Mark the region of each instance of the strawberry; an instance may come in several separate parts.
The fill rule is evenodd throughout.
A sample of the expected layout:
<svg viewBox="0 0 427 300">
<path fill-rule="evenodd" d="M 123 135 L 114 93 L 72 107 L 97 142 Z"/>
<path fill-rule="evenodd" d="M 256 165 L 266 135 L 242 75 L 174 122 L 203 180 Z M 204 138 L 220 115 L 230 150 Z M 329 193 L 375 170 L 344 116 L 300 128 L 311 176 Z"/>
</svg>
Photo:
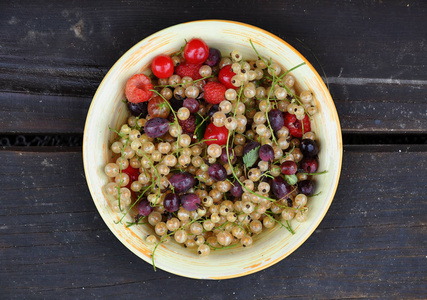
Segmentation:
<svg viewBox="0 0 427 300">
<path fill-rule="evenodd" d="M 183 133 L 188 134 L 191 136 L 192 136 L 196 128 L 196 117 L 192 114 L 191 113 L 188 119 L 183 121 L 179 119 L 178 120 L 179 124 L 182 128 Z"/>
<path fill-rule="evenodd" d="M 206 84 L 204 88 L 204 97 L 206 101 L 207 102 L 213 104 L 218 104 L 224 100 L 225 98 L 225 93 L 227 88 L 222 84 L 219 82 L 213 82 L 211 81 Z"/>
<path fill-rule="evenodd" d="M 144 102 L 148 101 L 151 97 L 153 93 L 151 90 L 154 88 L 149 78 L 143 74 L 136 74 L 129 79 L 126 84 L 125 91 L 126 96 L 129 102 L 136 103 Z"/>
<path fill-rule="evenodd" d="M 311 131 L 311 127 L 309 117 L 308 118 L 307 114 L 303 120 L 303 125 L 302 127 L 301 121 L 297 119 L 295 115 L 287 113 L 285 113 L 284 116 L 284 124 L 289 130 L 290 134 L 294 137 L 300 138 L 304 135 L 303 134 L 302 130 L 304 126 L 304 133 Z"/>
<path fill-rule="evenodd" d="M 188 76 L 195 80 L 202 78 L 200 74 L 199 75 L 199 70 L 202 65 L 203 64 L 193 64 L 186 62 L 183 64 L 182 64 L 175 68 L 175 73 L 181 77 Z"/>
</svg>

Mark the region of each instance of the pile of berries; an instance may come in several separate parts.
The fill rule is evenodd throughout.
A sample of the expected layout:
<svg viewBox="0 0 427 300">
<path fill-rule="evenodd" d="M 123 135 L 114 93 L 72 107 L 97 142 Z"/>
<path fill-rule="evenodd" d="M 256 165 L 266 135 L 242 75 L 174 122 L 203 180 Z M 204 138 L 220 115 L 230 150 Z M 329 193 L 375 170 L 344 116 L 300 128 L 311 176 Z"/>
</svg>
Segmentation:
<svg viewBox="0 0 427 300">
<path fill-rule="evenodd" d="M 177 53 L 171 56 L 161 55 L 154 58 L 151 65 L 152 75 L 137 74 L 128 80 L 125 90 L 130 118 L 116 131 L 117 137 L 110 148 L 113 153 L 112 162 L 105 166 L 105 174 L 112 179 L 105 187 L 108 194 L 114 196 L 113 210 L 123 213 L 121 220 L 128 214 L 133 214 L 135 221 L 126 225 L 150 224 L 156 233 L 145 238 L 147 242 L 157 245 L 172 239 L 188 248 L 196 248 L 199 255 L 208 255 L 210 251 L 240 245 L 251 246 L 254 236 L 278 224 L 293 233 L 290 222 L 293 218 L 300 222 L 306 221 L 308 197 L 313 196 L 314 188 L 313 175 L 319 174 L 317 155 L 319 151 L 315 135 L 311 130 L 310 119 L 317 111 L 310 91 L 297 91 L 294 77 L 272 60 L 261 57 L 255 48 L 256 59 L 245 61 L 239 51 L 233 50 L 228 57 L 223 57 L 218 49 L 211 48 L 201 39 L 193 38 Z"/>
</svg>

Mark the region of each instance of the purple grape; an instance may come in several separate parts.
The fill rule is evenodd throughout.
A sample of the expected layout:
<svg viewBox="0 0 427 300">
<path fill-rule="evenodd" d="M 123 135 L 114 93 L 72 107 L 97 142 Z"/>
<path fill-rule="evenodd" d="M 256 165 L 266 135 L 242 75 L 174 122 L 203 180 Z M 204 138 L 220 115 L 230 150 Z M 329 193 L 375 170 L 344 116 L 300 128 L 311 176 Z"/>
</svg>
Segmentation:
<svg viewBox="0 0 427 300">
<path fill-rule="evenodd" d="M 201 202 L 200 198 L 195 194 L 193 193 L 187 193 L 189 194 L 184 194 L 181 199 L 181 204 L 183 208 L 189 211 L 192 211 L 196 210 Z"/>
<path fill-rule="evenodd" d="M 174 192 L 177 193 L 184 193 L 194 186 L 195 182 L 195 180 L 194 176 L 187 172 L 182 172 L 184 173 L 179 173 L 175 174 L 171 177 L 170 177 L 169 181 L 174 188 Z"/>
<path fill-rule="evenodd" d="M 318 163 L 316 159 L 315 158 L 307 157 L 308 158 L 303 158 L 303 159 L 300 164 L 302 169 L 307 173 L 314 173 L 317 171 L 318 167 Z"/>
<path fill-rule="evenodd" d="M 218 163 L 213 163 L 208 169 L 208 173 L 210 177 L 216 181 L 222 181 L 226 179 L 227 175 L 227 173 L 225 169 L 222 165 Z"/>
<path fill-rule="evenodd" d="M 138 211 L 139 215 L 143 216 L 147 216 L 153 211 L 153 207 L 151 207 L 149 201 L 147 199 L 143 199 L 138 205 Z"/>
<path fill-rule="evenodd" d="M 154 118 L 147 121 L 144 127 L 144 130 L 147 135 L 152 138 L 156 138 L 161 136 L 168 132 L 169 128 L 169 125 L 170 121 L 164 118 Z"/>
<path fill-rule="evenodd" d="M 210 48 L 209 51 L 209 55 L 206 61 L 205 62 L 206 65 L 211 66 L 211 67 L 216 65 L 220 62 L 221 58 L 221 53 L 218 49 L 214 48 Z"/>
<path fill-rule="evenodd" d="M 276 109 L 272 109 L 268 114 L 269 121 L 272 129 L 275 131 L 277 131 L 281 129 L 284 125 L 284 119 L 283 114 L 280 110 Z"/>
<path fill-rule="evenodd" d="M 183 103 L 183 107 L 185 107 L 189 109 L 190 113 L 197 113 L 199 109 L 200 105 L 198 101 L 196 99 L 192 98 L 186 98 Z"/>
<path fill-rule="evenodd" d="M 170 193 L 166 195 L 164 199 L 163 204 L 164 207 L 167 212 L 174 212 L 178 210 L 180 205 L 180 201 L 179 196 L 173 193 Z"/>
<path fill-rule="evenodd" d="M 262 146 L 261 146 L 259 150 L 259 156 L 262 161 L 264 161 L 268 162 L 268 161 L 272 162 L 274 159 L 274 151 L 271 145 L 266 144 Z"/>
<path fill-rule="evenodd" d="M 237 180 L 232 183 L 232 188 L 231 186 L 230 193 L 235 197 L 241 197 L 243 193 L 243 189 L 240 183 Z"/>
<path fill-rule="evenodd" d="M 231 146 L 228 150 L 228 152 L 230 159 L 231 164 L 233 164 L 237 161 L 237 157 L 234 154 L 234 149 L 232 149 Z M 224 163 L 228 163 L 228 160 L 226 148 L 225 146 L 223 149 L 222 147 L 222 153 L 220 157 L 221 161 Z"/>
<path fill-rule="evenodd" d="M 148 112 L 148 102 L 143 102 L 137 103 L 127 102 L 127 105 L 128 109 L 133 116 L 141 116 L 139 117 L 144 118 L 147 116 Z"/>
<path fill-rule="evenodd" d="M 314 191 L 315 185 L 314 187 L 314 183 L 310 180 L 305 180 L 298 183 L 298 186 L 300 193 L 304 194 L 308 196 L 312 195 Z"/>
<path fill-rule="evenodd" d="M 277 199 L 281 199 L 287 196 L 291 193 L 291 189 L 290 185 L 288 185 L 286 181 L 280 177 L 277 177 L 273 179 L 271 183 L 271 189 L 273 193 L 277 198 Z"/>
<path fill-rule="evenodd" d="M 303 139 L 301 142 L 301 144 L 300 149 L 303 155 L 307 157 L 313 157 L 317 155 L 319 151 L 319 149 L 315 141 L 314 141 L 310 139 Z"/>
<path fill-rule="evenodd" d="M 219 105 L 217 104 L 215 105 L 214 105 L 210 108 L 208 112 L 209 118 L 211 118 L 212 117 L 214 113 L 219 111 Z"/>
<path fill-rule="evenodd" d="M 260 143 L 253 141 L 250 142 L 244 146 L 243 151 L 243 156 L 245 155 L 252 150 L 260 146 Z"/>
</svg>

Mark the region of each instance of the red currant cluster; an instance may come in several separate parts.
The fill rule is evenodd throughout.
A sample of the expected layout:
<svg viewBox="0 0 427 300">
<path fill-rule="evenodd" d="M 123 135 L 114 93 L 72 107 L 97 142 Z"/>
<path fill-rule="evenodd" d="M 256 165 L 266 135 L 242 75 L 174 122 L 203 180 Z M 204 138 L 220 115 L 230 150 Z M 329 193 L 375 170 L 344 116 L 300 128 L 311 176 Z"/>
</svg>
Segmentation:
<svg viewBox="0 0 427 300">
<path fill-rule="evenodd" d="M 157 245 L 172 238 L 190 248 L 197 248 L 200 255 L 208 255 L 210 251 L 238 245 L 247 246 L 252 244 L 254 236 L 277 224 L 285 227 L 293 234 L 290 222 L 293 218 L 302 223 L 306 218 L 308 197 L 313 196 L 314 188 L 312 176 L 317 174 L 318 165 L 317 156 L 319 151 L 315 135 L 311 130 L 310 119 L 317 111 L 310 91 L 297 92 L 294 78 L 290 73 L 293 69 L 285 70 L 278 64 L 259 55 L 253 46 L 257 59 L 246 61 L 238 50 L 232 51 L 229 57 L 223 57 L 218 49 L 211 48 L 201 39 L 193 38 L 178 52 L 170 56 L 160 55 L 154 58 L 151 65 L 151 74 L 137 74 L 128 80 L 125 89 L 127 105 L 131 115 L 117 132 L 118 138 L 111 146 L 114 161 L 106 165 L 105 174 L 114 180 L 106 185 L 106 191 L 114 197 L 113 209 L 123 213 L 121 220 L 130 212 L 135 214 L 135 221 L 127 226 L 149 223 L 156 233 L 147 237 L 147 242 Z"/>
</svg>

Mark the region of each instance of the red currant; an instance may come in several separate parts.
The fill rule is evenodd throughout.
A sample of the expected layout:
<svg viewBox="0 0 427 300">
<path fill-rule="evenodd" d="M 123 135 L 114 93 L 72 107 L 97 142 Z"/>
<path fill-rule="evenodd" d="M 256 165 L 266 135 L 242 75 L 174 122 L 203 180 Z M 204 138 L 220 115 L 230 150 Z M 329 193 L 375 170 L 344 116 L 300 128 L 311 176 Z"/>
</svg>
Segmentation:
<svg viewBox="0 0 427 300">
<path fill-rule="evenodd" d="M 228 89 L 230 88 L 234 89 L 236 88 L 231 82 L 232 77 L 236 75 L 232 70 L 231 65 L 227 65 L 220 70 L 218 77 L 219 81 Z"/>
<path fill-rule="evenodd" d="M 131 183 L 138 180 L 139 173 L 139 169 L 136 169 L 132 167 L 129 165 L 126 169 L 122 170 L 122 173 L 126 173 L 129 177 L 130 180 L 129 181 L 128 186 L 127 184 L 126 188 L 130 189 Z"/>
<path fill-rule="evenodd" d="M 201 39 L 196 38 L 192 38 L 186 45 L 184 49 L 184 56 L 187 62 L 194 64 L 198 64 L 202 63 L 208 58 L 209 54 L 209 48 L 205 42 Z"/>
<path fill-rule="evenodd" d="M 310 121 L 308 116 L 306 115 L 302 122 L 296 118 L 296 116 L 292 114 L 286 113 L 284 115 L 284 124 L 289 130 L 290 134 L 294 137 L 301 138 L 303 135 L 303 129 L 304 127 L 304 132 L 308 132 L 311 131 Z"/>
<path fill-rule="evenodd" d="M 229 131 L 225 126 L 219 127 L 215 126 L 212 122 L 207 127 L 205 132 L 204 139 L 207 140 L 211 140 L 204 142 L 208 145 L 214 144 L 221 145 L 226 145 L 229 132 Z"/>
<path fill-rule="evenodd" d="M 159 78 L 167 78 L 173 75 L 174 71 L 174 67 L 172 59 L 169 56 L 165 55 L 159 55 L 153 59 L 151 66 L 152 71 L 155 76 Z"/>
</svg>

